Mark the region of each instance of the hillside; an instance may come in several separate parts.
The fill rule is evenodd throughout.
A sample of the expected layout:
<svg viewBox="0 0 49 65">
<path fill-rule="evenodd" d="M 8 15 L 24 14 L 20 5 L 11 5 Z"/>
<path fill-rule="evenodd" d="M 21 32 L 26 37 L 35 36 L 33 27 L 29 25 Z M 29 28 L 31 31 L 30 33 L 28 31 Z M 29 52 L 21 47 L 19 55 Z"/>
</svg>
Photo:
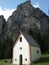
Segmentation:
<svg viewBox="0 0 49 65">
<path fill-rule="evenodd" d="M 42 36 L 46 34 L 48 32 L 49 28 L 49 19 L 47 15 L 38 8 L 34 8 L 29 1 L 27 1 L 19 5 L 18 6 L 17 8 L 8 19 L 7 22 L 5 21 L 4 17 L 0 16 L 0 24 L 1 22 L 0 27 L 0 35 L 3 34 L 4 34 L 5 37 L 5 34 L 3 33 L 6 33 L 6 35 L 13 36 L 13 39 L 17 33 L 18 30 L 19 32 L 19 28 L 20 29 L 25 32 L 28 32 L 30 28 L 33 32 L 34 30 L 37 34 L 39 32 Z M 2 18 L 2 19 L 1 20 L 1 18 Z M 3 27 L 3 28 L 2 29 L 2 27 Z M 13 31 L 14 31 L 14 32 L 13 33 Z"/>
<path fill-rule="evenodd" d="M 7 21 L 3 18 L 5 17 L 1 15 L 0 18 L 0 51 L 1 55 L 0 53 L 0 58 L 11 58 L 12 54 L 12 50 L 13 46 L 14 43 L 13 43 L 15 40 L 17 35 L 20 30 L 24 32 L 29 34 L 30 35 L 37 41 L 41 48 L 41 51 L 45 53 L 45 52 L 49 53 L 49 18 L 43 11 L 38 8 L 34 8 L 31 4 L 31 2 L 27 1 L 17 6 L 17 8 L 8 19 Z"/>
<path fill-rule="evenodd" d="M 30 2 L 26 1 L 25 3 L 22 3 L 22 4 L 18 5 L 17 9 L 12 13 L 12 16 L 9 17 L 7 22 L 8 23 L 8 30 L 11 29 L 9 32 L 14 33 L 12 31 L 14 30 L 15 32 L 17 32 L 16 30 L 17 30 L 17 27 L 20 29 L 25 32 L 29 31 L 30 28 L 32 30 L 35 31 L 37 33 L 39 32 L 42 36 L 46 34 L 49 28 L 48 26 L 49 26 L 48 16 L 38 8 L 34 8 L 31 4 Z M 13 30 L 11 31 L 11 30 Z M 15 34 L 16 34 L 16 33 Z M 14 35 L 14 34 L 13 34 Z"/>
</svg>

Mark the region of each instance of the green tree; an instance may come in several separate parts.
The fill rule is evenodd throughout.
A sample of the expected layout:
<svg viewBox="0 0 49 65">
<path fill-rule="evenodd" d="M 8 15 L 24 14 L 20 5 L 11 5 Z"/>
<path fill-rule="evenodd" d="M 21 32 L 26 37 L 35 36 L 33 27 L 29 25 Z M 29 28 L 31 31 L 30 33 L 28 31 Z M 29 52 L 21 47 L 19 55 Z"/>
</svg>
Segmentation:
<svg viewBox="0 0 49 65">
<path fill-rule="evenodd" d="M 33 31 L 31 30 L 33 29 L 29 29 L 28 34 L 32 36 L 40 46 L 41 48 L 42 53 L 49 53 L 49 32 L 43 36 L 41 36 L 41 34 L 39 32 L 37 33 Z"/>
</svg>

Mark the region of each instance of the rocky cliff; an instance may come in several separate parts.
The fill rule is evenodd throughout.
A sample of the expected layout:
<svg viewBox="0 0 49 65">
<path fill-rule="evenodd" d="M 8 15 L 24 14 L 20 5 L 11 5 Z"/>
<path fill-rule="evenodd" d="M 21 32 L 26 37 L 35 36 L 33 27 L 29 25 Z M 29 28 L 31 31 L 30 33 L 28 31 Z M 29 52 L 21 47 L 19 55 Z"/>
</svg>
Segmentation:
<svg viewBox="0 0 49 65">
<path fill-rule="evenodd" d="M 8 29 L 6 30 L 6 35 L 12 36 L 12 38 L 15 38 L 16 35 L 17 35 L 18 32 L 21 29 L 22 31 L 24 31 L 24 32 L 28 32 L 30 28 L 31 30 L 35 31 L 37 33 L 39 32 L 42 35 L 46 34 L 48 32 L 48 29 L 49 29 L 49 19 L 47 15 L 38 8 L 34 8 L 29 1 L 27 1 L 19 5 L 18 5 L 17 9 L 12 13 L 12 15 L 8 18 L 8 20 L 7 20 L 7 27 L 6 28 Z M 1 32 L 0 32 L 0 36 L 2 32 L 2 26 L 3 25 L 2 22 L 4 22 L 2 21 L 0 25 L 0 30 Z M 1 18 L 0 18 L 0 21 L 1 21 Z M 3 20 L 3 19 L 2 19 Z M 6 26 L 6 25 L 5 25 Z M 7 27 L 8 27 L 8 28 Z M 3 30 L 4 31 L 4 30 Z"/>
<path fill-rule="evenodd" d="M 35 31 L 38 32 L 39 32 L 43 35 L 47 32 L 49 24 L 48 20 L 48 16 L 38 8 L 34 8 L 31 4 L 31 3 L 27 1 L 24 3 L 20 4 L 17 8 L 12 14 L 13 15 L 9 17 L 8 20 L 8 28 L 11 28 L 12 25 L 12 27 L 18 26 L 21 30 L 25 31 L 24 32 L 29 30 L 29 28 L 30 28 Z M 17 28 L 18 27 L 16 27 L 16 28 Z"/>
<path fill-rule="evenodd" d="M 6 33 L 7 27 L 7 23 L 4 18 L 5 17 L 1 15 L 0 18 L 0 38 L 4 37 L 4 36 Z"/>
</svg>

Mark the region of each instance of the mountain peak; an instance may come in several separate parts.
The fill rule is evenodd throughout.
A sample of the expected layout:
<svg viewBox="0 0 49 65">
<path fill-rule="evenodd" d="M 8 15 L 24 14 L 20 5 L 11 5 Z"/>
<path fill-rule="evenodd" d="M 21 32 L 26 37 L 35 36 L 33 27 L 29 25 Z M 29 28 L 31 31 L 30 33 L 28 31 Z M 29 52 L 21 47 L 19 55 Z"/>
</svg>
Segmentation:
<svg viewBox="0 0 49 65">
<path fill-rule="evenodd" d="M 17 8 L 8 19 L 7 22 L 8 20 L 7 24 L 8 22 L 8 29 L 10 29 L 10 31 L 9 31 L 12 35 L 12 36 L 16 35 L 16 33 L 19 29 L 25 32 L 28 32 L 30 28 L 33 32 L 34 30 L 36 33 L 40 32 L 42 36 L 43 35 L 46 34 L 48 27 L 48 21 L 47 16 L 44 12 L 43 14 L 43 10 L 42 12 L 39 8 L 34 8 L 30 2 L 30 0 L 25 0 L 27 1 L 19 5 L 18 6 Z M 13 33 L 13 31 L 14 31 L 14 32 Z"/>
<path fill-rule="evenodd" d="M 31 0 L 25 0 L 30 3 L 31 3 Z"/>
</svg>

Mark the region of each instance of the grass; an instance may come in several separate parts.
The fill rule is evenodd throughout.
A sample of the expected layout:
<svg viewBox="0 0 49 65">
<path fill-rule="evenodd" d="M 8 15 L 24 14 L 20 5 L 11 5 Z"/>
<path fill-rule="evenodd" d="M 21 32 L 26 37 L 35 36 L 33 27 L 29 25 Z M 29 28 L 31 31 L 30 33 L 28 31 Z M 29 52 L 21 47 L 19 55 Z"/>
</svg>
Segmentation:
<svg viewBox="0 0 49 65">
<path fill-rule="evenodd" d="M 31 64 L 34 65 L 49 65 L 49 54 L 42 55 L 42 57 L 38 62 Z"/>
<path fill-rule="evenodd" d="M 1 61 L 0 59 L 0 65 L 12 65 L 11 59 L 10 61 L 9 58 L 7 62 L 4 60 L 6 59 L 2 59 Z"/>
<path fill-rule="evenodd" d="M 42 55 L 42 58 L 40 59 L 41 60 L 37 62 L 30 65 L 49 65 L 49 54 Z M 5 62 L 5 59 L 1 59 L 3 60 L 0 60 L 0 65 L 12 65 L 11 59 L 10 61 L 8 58 L 8 62 Z"/>
</svg>

